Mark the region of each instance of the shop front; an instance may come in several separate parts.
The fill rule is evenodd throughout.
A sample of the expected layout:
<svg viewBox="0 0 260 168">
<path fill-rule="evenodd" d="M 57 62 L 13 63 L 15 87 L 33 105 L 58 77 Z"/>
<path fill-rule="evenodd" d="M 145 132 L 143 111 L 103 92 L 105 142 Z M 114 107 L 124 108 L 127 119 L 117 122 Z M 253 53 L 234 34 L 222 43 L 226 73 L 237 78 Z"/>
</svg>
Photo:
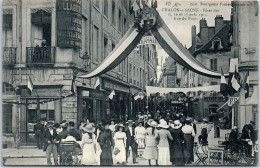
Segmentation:
<svg viewBox="0 0 260 168">
<path fill-rule="evenodd" d="M 131 105 L 129 105 L 130 100 L 129 99 L 129 87 L 127 83 L 124 83 L 116 81 L 110 79 L 104 78 L 103 83 L 103 88 L 106 92 L 105 101 L 105 110 L 106 114 L 105 116 L 109 119 L 115 119 L 119 121 L 124 121 L 130 118 L 132 114 L 131 113 L 130 111 Z M 113 99 L 109 99 L 108 97 L 109 95 L 114 89 L 115 94 L 113 97 Z"/>
<path fill-rule="evenodd" d="M 61 112 L 61 101 L 62 103 L 61 94 L 61 90 L 62 86 L 54 85 L 56 86 L 34 86 L 32 93 L 26 88 L 22 88 L 21 91 L 21 98 L 20 102 L 23 103 L 20 107 L 20 115 L 19 119 L 20 129 L 19 135 L 20 139 L 20 145 L 34 145 L 36 144 L 36 140 L 34 130 L 34 124 L 35 126 L 38 120 L 42 123 L 45 121 L 60 122 L 62 117 Z"/>
</svg>

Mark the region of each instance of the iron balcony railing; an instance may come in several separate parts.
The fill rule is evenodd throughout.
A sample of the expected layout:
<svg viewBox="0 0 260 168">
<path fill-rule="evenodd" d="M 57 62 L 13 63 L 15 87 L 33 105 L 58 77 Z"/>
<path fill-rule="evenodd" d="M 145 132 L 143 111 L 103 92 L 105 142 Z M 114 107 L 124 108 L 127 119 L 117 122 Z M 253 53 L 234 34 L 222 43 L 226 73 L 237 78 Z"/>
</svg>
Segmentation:
<svg viewBox="0 0 260 168">
<path fill-rule="evenodd" d="M 16 48 L 14 47 L 3 47 L 2 50 L 3 48 L 3 52 L 2 59 L 3 65 L 11 65 L 16 64 Z"/>
<path fill-rule="evenodd" d="M 42 63 L 53 64 L 55 60 L 55 47 L 28 47 L 26 48 L 26 52 L 27 58 L 26 63 L 32 64 L 35 63 Z"/>
</svg>

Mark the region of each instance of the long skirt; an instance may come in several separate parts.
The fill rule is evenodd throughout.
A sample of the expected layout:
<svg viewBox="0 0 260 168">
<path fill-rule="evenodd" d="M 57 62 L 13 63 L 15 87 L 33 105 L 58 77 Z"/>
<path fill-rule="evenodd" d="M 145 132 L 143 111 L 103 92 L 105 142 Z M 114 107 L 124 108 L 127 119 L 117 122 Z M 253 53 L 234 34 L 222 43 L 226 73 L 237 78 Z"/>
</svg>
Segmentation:
<svg viewBox="0 0 260 168">
<path fill-rule="evenodd" d="M 161 165 L 171 165 L 170 158 L 170 154 L 169 147 L 158 147 L 158 164 Z"/>
<path fill-rule="evenodd" d="M 191 134 L 184 134 L 184 149 L 185 163 L 190 163 L 192 162 L 193 148 L 193 138 Z"/>
<path fill-rule="evenodd" d="M 144 152 L 143 157 L 146 159 L 153 159 L 157 160 L 158 158 L 158 150 L 156 146 L 146 146 Z"/>
<path fill-rule="evenodd" d="M 82 159 L 81 161 L 82 165 L 97 165 L 97 159 L 94 147 L 94 144 L 93 143 L 89 144 L 85 143 L 87 144 L 84 144 L 83 148 Z"/>
<path fill-rule="evenodd" d="M 102 147 L 102 152 L 100 156 L 100 165 L 105 166 L 111 166 L 113 165 L 112 152 L 111 147 Z"/>
<path fill-rule="evenodd" d="M 125 147 L 124 142 L 123 140 L 116 140 L 115 142 L 115 146 L 113 152 L 113 162 L 116 163 L 121 163 L 126 162 L 126 151 Z M 120 152 L 115 155 L 114 150 L 115 152 L 116 148 L 118 148 Z"/>
</svg>

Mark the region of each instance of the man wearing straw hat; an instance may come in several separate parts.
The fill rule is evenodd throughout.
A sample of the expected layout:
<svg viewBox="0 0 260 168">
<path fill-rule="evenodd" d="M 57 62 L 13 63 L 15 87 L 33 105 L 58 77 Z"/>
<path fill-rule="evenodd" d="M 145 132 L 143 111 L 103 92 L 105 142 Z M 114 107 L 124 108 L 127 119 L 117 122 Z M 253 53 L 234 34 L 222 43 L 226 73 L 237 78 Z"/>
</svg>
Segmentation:
<svg viewBox="0 0 260 168">
<path fill-rule="evenodd" d="M 52 122 L 48 122 L 46 128 L 47 126 L 47 128 L 44 133 L 43 135 L 44 141 L 45 142 L 47 147 L 46 152 L 47 161 L 47 165 L 52 165 L 51 158 L 50 158 L 52 153 L 53 154 L 54 162 L 55 165 L 58 165 L 58 160 L 57 147 L 57 143 L 58 145 L 59 141 L 57 141 L 57 134 L 55 129 L 53 129 L 53 124 Z"/>
</svg>

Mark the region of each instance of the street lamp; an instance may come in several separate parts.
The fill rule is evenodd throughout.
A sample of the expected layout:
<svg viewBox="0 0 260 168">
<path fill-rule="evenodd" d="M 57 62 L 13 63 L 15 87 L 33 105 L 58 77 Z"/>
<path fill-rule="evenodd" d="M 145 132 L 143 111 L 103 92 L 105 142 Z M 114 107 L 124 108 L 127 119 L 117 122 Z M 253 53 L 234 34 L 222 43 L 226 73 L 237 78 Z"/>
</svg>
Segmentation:
<svg viewBox="0 0 260 168">
<path fill-rule="evenodd" d="M 83 56 L 79 56 L 83 61 L 83 66 L 84 64 L 85 68 L 90 67 L 90 61 L 91 59 L 87 51 L 86 50 L 85 54 L 81 55 Z"/>
</svg>

